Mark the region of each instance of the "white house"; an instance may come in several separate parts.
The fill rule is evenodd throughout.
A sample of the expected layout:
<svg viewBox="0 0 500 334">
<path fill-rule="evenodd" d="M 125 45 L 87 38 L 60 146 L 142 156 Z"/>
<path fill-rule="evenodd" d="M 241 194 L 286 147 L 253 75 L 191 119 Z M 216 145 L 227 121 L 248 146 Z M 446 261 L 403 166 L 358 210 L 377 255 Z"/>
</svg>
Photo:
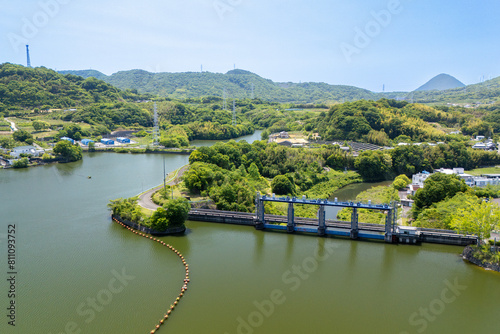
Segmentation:
<svg viewBox="0 0 500 334">
<path fill-rule="evenodd" d="M 20 146 L 12 149 L 10 155 L 16 158 L 19 158 L 21 154 L 26 154 L 34 156 L 39 156 L 43 154 L 45 150 L 40 150 L 38 149 L 34 146 Z"/>
</svg>

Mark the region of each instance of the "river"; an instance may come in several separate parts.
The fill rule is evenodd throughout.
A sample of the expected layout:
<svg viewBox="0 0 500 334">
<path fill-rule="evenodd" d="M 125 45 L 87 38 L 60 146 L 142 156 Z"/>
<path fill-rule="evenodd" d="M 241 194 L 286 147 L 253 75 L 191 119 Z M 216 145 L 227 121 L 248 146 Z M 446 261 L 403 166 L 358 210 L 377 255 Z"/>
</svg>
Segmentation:
<svg viewBox="0 0 500 334">
<path fill-rule="evenodd" d="M 263 131 L 264 130 L 256 130 L 253 134 L 239 137 L 233 140 L 238 141 L 246 140 L 248 143 L 252 143 L 255 141 L 261 140 L 261 135 Z M 230 140 L 194 140 L 190 142 L 190 145 L 195 146 L 211 146 L 218 142 L 227 142 Z"/>
<path fill-rule="evenodd" d="M 194 222 L 187 222 L 188 232 L 183 236 L 160 238 L 178 248 L 189 264 L 191 281 L 187 293 L 166 324 L 157 333 L 191 334 L 196 333 L 396 333 L 497 333 L 499 326 L 500 275 L 465 263 L 459 256 L 462 247 L 435 245 L 409 246 L 257 231 L 250 227 Z M 0 304 L 5 315 L 9 307 L 7 272 L 7 228 L 10 223 L 16 225 L 16 327 L 9 326 L 4 314 L 0 326 L 0 333 L 47 334 L 73 333 L 90 334 L 149 333 L 179 293 L 185 269 L 176 256 L 158 244 L 137 236 L 111 222 L 107 204 L 110 199 L 133 196 L 162 182 L 164 155 L 148 154 L 85 153 L 83 161 L 17 170 L 0 170 L 0 243 L 2 250 L 0 264 L 3 275 L 0 285 Z M 188 163 L 188 155 L 165 155 L 168 172 Z"/>
</svg>

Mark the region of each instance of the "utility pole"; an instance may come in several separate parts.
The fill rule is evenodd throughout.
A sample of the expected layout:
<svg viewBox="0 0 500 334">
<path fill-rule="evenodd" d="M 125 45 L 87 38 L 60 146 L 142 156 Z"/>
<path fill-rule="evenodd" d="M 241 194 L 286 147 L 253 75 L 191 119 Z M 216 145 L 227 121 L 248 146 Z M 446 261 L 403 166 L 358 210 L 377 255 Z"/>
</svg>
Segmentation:
<svg viewBox="0 0 500 334">
<path fill-rule="evenodd" d="M 165 166 L 165 157 L 163 154 L 163 175 L 164 191 L 165 197 L 167 196 L 166 193 L 166 181 Z"/>
</svg>

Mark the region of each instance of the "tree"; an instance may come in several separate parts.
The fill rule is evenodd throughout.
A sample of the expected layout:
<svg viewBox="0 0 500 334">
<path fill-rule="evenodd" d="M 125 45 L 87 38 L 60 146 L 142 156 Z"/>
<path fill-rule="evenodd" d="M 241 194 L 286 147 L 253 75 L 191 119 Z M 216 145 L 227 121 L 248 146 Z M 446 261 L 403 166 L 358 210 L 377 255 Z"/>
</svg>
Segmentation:
<svg viewBox="0 0 500 334">
<path fill-rule="evenodd" d="M 28 132 L 24 130 L 18 130 L 13 133 L 13 139 L 20 142 L 24 142 L 30 145 L 33 144 L 33 135 Z"/>
<path fill-rule="evenodd" d="M 386 153 L 379 151 L 364 151 L 359 155 L 354 164 L 359 173 L 365 180 L 370 181 L 380 180 L 386 178 L 388 174 L 391 170 L 392 164 L 392 159 L 390 155 Z"/>
<path fill-rule="evenodd" d="M 94 152 L 95 150 L 95 142 L 92 141 L 88 143 L 88 148 L 89 152 Z"/>
<path fill-rule="evenodd" d="M 39 131 L 47 129 L 49 126 L 49 124 L 48 123 L 43 121 L 36 120 L 32 122 L 32 124 L 33 128 L 37 131 Z"/>
<path fill-rule="evenodd" d="M 295 192 L 295 187 L 287 176 L 283 175 L 278 175 L 273 178 L 273 179 L 271 183 L 271 187 L 273 192 L 279 195 L 294 194 Z"/>
<path fill-rule="evenodd" d="M 248 174 L 249 172 L 250 178 L 256 180 L 260 179 L 261 175 L 260 176 L 259 170 L 255 162 L 252 162 L 249 167 L 248 170 Z"/>
<path fill-rule="evenodd" d="M 176 227 L 183 226 L 190 210 L 190 205 L 186 198 L 179 198 L 178 199 L 174 199 L 167 202 L 163 207 L 166 211 L 165 216 L 168 222 L 168 227 Z"/>
<path fill-rule="evenodd" d="M 13 163 L 13 167 L 16 168 L 24 168 L 28 167 L 29 161 L 30 160 L 26 157 L 23 157 L 23 158 L 16 160 Z"/>
<path fill-rule="evenodd" d="M 492 231 L 496 229 L 499 225 L 500 217 L 500 209 L 497 204 L 483 200 L 479 205 L 477 201 L 467 200 L 467 204 L 466 208 L 459 208 L 456 213 L 452 216 L 451 225 L 453 229 L 459 232 L 476 235 L 481 240 L 489 238 Z"/>
<path fill-rule="evenodd" d="M 410 184 L 411 182 L 411 180 L 404 174 L 400 174 L 402 175 L 397 176 L 393 182 L 393 184 L 392 184 L 394 188 L 400 190 L 404 188 Z"/>
<path fill-rule="evenodd" d="M 167 211 L 162 207 L 161 207 L 154 211 L 151 217 L 151 228 L 158 231 L 165 231 L 169 226 L 168 219 L 167 221 L 166 215 Z"/>
<path fill-rule="evenodd" d="M 460 192 L 464 192 L 468 189 L 465 181 L 455 174 L 449 175 L 442 173 L 434 173 L 424 181 L 424 188 L 418 189 L 414 197 L 413 217 L 416 218 L 422 209 L 430 207 L 433 203 L 437 203 L 447 198 L 451 198 Z"/>
<path fill-rule="evenodd" d="M 53 150 L 53 152 L 64 159 L 69 162 L 74 161 L 81 160 L 82 158 L 82 150 L 80 146 L 74 145 L 70 142 L 66 140 L 63 140 L 58 142 L 55 146 Z"/>
<path fill-rule="evenodd" d="M 430 164 L 424 156 L 424 152 L 420 146 L 410 145 L 404 145 L 402 146 L 398 146 L 392 150 L 390 152 L 392 158 L 393 166 L 393 170 L 398 174 L 405 174 L 409 176 L 416 173 L 430 168 Z"/>
<path fill-rule="evenodd" d="M 214 177 L 214 172 L 211 167 L 214 165 L 209 165 L 201 163 L 195 163 L 190 166 L 189 170 L 184 173 L 183 178 L 185 184 L 189 191 L 194 193 L 198 193 L 202 191 L 207 190 L 213 181 Z M 191 155 L 193 156 L 194 151 Z"/>
</svg>

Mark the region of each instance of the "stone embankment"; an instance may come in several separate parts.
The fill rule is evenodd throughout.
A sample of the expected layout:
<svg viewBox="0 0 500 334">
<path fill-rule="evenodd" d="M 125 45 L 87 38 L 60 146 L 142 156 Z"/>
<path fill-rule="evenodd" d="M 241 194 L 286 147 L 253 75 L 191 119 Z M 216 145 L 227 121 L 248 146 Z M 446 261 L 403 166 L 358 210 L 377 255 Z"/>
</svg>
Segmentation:
<svg viewBox="0 0 500 334">
<path fill-rule="evenodd" d="M 464 250 L 462 254 L 463 259 L 467 260 L 471 263 L 486 269 L 495 271 L 500 272 L 500 265 L 493 264 L 485 262 L 474 257 L 474 251 L 472 247 L 471 246 L 467 246 Z"/>
<path fill-rule="evenodd" d="M 121 223 L 138 231 L 149 234 L 158 236 L 162 236 L 176 234 L 184 233 L 186 229 L 185 226 L 175 227 L 170 228 L 164 231 L 159 231 L 143 226 L 131 221 L 126 220 L 116 215 L 112 215 L 113 220 L 121 222 Z"/>
</svg>

